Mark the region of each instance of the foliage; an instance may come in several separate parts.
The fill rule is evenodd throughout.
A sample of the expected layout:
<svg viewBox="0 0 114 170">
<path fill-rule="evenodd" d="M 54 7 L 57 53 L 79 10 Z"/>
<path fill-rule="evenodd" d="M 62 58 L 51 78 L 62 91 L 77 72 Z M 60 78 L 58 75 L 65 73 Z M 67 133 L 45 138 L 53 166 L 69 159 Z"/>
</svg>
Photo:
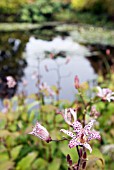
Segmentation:
<svg viewBox="0 0 114 170">
<path fill-rule="evenodd" d="M 65 167 L 65 159 L 62 163 L 60 159 L 64 158 L 64 155 L 61 150 L 61 152 L 59 152 L 59 145 L 55 143 L 50 144 L 47 148 L 47 144 L 39 142 L 39 139 L 37 139 L 27 134 L 32 128 L 32 124 L 37 120 L 41 121 L 41 119 L 43 123 L 50 131 L 52 136 L 57 136 L 55 137 L 59 138 L 61 134 L 54 130 L 54 127 L 60 127 L 62 122 L 62 118 L 58 115 L 55 115 L 55 111 L 57 107 L 56 105 L 54 106 L 50 104 L 51 105 L 46 105 L 42 106 L 40 110 L 38 109 L 39 103 L 42 101 L 38 101 L 36 95 L 32 95 L 27 98 L 21 94 L 17 96 L 16 96 L 11 100 L 7 100 L 9 99 L 4 100 L 4 106 L 7 102 L 9 109 L 8 107 L 8 112 L 4 114 L 1 111 L 0 116 L 0 137 L 1 141 L 0 152 L 0 157 L 3 157 L 0 161 L 0 168 L 5 169 L 3 170 L 14 169 L 19 170 L 24 169 L 22 170 L 31 169 L 37 169 L 38 166 L 40 170 L 42 170 L 47 168 L 50 170 L 54 168 L 55 170 L 59 170 L 60 168 L 65 170 L 64 165 Z M 29 104 L 29 101 L 27 105 L 26 101 L 32 99 L 33 102 Z M 61 146 L 60 147 L 64 146 L 64 141 Z M 14 109 L 13 105 L 17 107 Z M 55 167 L 55 162 L 57 162 L 57 164 Z M 64 104 L 63 102 L 63 106 L 64 108 Z M 55 122 L 55 124 L 52 123 Z"/>
<path fill-rule="evenodd" d="M 17 1 L 13 0 L 9 1 L 10 0 L 1 0 L 0 3 L 0 9 L 1 13 L 12 14 L 12 13 L 16 13 L 18 9 L 19 8 L 25 3 L 29 0 L 15 0 Z"/>
<path fill-rule="evenodd" d="M 105 1 L 101 0 L 91 0 L 93 1 L 89 0 L 72 0 L 71 2 L 73 7 L 77 10 L 80 11 L 89 11 L 97 15 L 100 14 L 100 15 L 105 14 L 113 16 L 114 14 L 114 1 L 112 0 L 103 0 Z"/>
<path fill-rule="evenodd" d="M 94 12 L 101 12 L 99 13 L 103 12 L 101 10 L 103 7 L 103 1 L 101 0 L 91 0 L 93 1 L 89 0 L 80 0 L 82 1 L 76 0 L 72 0 L 72 4 L 75 9 L 83 11 L 81 10 L 92 10 Z"/>
<path fill-rule="evenodd" d="M 112 0 L 105 0 L 104 6 L 105 8 L 108 12 L 110 16 L 114 16 L 114 1 Z"/>
<path fill-rule="evenodd" d="M 60 131 L 59 133 L 60 128 L 67 128 L 67 124 L 64 124 L 63 119 L 60 115 L 56 114 L 56 110 L 64 108 L 72 107 L 76 108 L 76 104 L 65 101 L 60 100 L 59 102 L 55 102 L 48 104 L 43 104 L 39 97 L 35 94 L 28 96 L 28 97 L 21 93 L 18 95 L 13 97 L 12 100 L 6 99 L 4 101 L 4 108 L 7 104 L 8 108 L 7 113 L 0 113 L 0 140 L 1 138 L 0 155 L 2 156 L 0 162 L 0 168 L 5 170 L 12 169 L 21 170 L 32 169 L 37 170 L 37 166 L 41 170 L 46 169 L 50 170 L 54 168 L 56 170 L 66 170 L 66 163 L 65 156 L 69 153 L 73 161 L 75 161 L 77 157 L 75 149 L 69 149 L 67 145 L 68 143 L 67 141 L 63 141 L 59 144 L 60 143 L 49 143 L 48 145 L 44 142 L 39 141 L 39 139 L 27 134 L 32 128 L 32 126 L 37 120 L 43 123 L 43 124 L 48 130 L 53 138 L 60 139 Z M 110 144 L 114 142 L 112 136 L 113 134 L 111 126 L 108 126 L 109 124 L 112 125 L 112 120 L 114 107 L 113 103 L 105 103 L 101 102 L 96 104 L 97 108 L 101 113 L 101 114 L 98 120 L 100 129 L 102 136 L 102 144 L 94 143 L 93 154 L 88 156 L 89 160 L 87 164 L 87 169 L 90 169 L 90 165 L 97 169 L 99 166 L 99 170 L 104 165 L 103 161 L 104 161 L 103 157 L 101 153 L 97 148 L 102 146 L 106 144 Z M 85 82 L 81 87 L 83 91 L 83 96 L 87 102 L 90 98 L 86 98 L 85 93 L 88 89 L 87 85 L 85 89 Z M 78 107 L 82 108 L 81 100 L 78 95 L 76 102 Z M 111 162 L 113 158 L 108 156 L 108 160 L 107 161 Z M 80 119 L 82 111 L 80 109 L 78 117 Z M 110 167 L 113 166 L 110 162 Z M 100 83 L 102 83 L 100 77 Z M 103 84 L 103 87 L 107 85 Z M 105 159 L 107 156 L 105 154 Z M 33 102 L 28 102 L 31 101 Z"/>
<path fill-rule="evenodd" d="M 43 0 L 36 0 L 34 3 L 26 5 L 23 6 L 23 8 L 20 13 L 20 19 L 21 21 L 34 22 L 41 22 L 49 20 L 51 21 L 53 18 L 54 13 L 57 12 L 55 13 L 59 12 L 60 8 L 61 8 L 61 4 L 58 2 L 53 2 L 50 0 L 49 1 Z"/>
</svg>

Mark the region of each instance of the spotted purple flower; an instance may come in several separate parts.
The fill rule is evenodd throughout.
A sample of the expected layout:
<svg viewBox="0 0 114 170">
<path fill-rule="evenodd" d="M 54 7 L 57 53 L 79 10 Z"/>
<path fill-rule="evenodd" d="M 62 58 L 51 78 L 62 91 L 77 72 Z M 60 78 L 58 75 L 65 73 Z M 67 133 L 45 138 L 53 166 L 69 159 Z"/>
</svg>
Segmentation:
<svg viewBox="0 0 114 170">
<path fill-rule="evenodd" d="M 106 101 L 107 99 L 110 103 L 111 100 L 114 100 L 114 91 L 113 93 L 110 89 L 106 88 L 100 89 L 102 88 L 98 86 L 97 88 L 98 90 L 97 96 L 101 98 L 102 98 L 102 100 Z"/>
<path fill-rule="evenodd" d="M 39 122 L 37 122 L 32 131 L 33 132 L 27 133 L 33 135 L 47 142 L 50 142 L 51 141 L 51 137 L 50 137 L 49 133 L 46 128 L 42 126 Z"/>
<path fill-rule="evenodd" d="M 66 134 L 72 138 L 69 143 L 69 147 L 72 148 L 79 145 L 82 146 L 83 146 L 88 149 L 89 149 L 90 152 L 92 152 L 92 149 L 90 145 L 89 146 L 89 141 L 91 141 L 93 139 L 99 139 L 101 138 L 99 132 L 95 131 L 96 130 L 91 130 L 92 127 L 95 121 L 96 120 L 92 120 L 83 128 L 80 122 L 79 121 L 75 121 L 72 125 L 74 130 L 73 132 L 76 132 L 76 135 L 70 131 L 69 130 L 61 129 L 60 131 L 64 132 Z"/>
</svg>

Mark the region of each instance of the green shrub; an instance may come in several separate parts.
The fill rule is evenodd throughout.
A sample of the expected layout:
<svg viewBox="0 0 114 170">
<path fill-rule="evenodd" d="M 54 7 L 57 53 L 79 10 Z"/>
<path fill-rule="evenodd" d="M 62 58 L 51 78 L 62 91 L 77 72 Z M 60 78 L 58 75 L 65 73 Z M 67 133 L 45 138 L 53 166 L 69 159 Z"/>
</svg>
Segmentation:
<svg viewBox="0 0 114 170">
<path fill-rule="evenodd" d="M 114 0 L 105 0 L 104 6 L 110 16 L 114 16 Z"/>
<path fill-rule="evenodd" d="M 100 13 L 103 9 L 103 4 L 102 0 L 91 0 L 93 1 L 89 0 L 72 0 L 72 2 L 71 2 L 73 7 L 77 10 L 80 11 L 86 10 L 90 10 L 94 12 L 99 12 L 100 10 Z"/>
<path fill-rule="evenodd" d="M 4 13 L 8 14 L 17 13 L 18 9 L 24 4 L 28 1 L 26 0 L 0 0 L 0 12 L 4 14 Z"/>
<path fill-rule="evenodd" d="M 60 12 L 59 11 L 61 7 L 61 4 L 58 2 L 53 2 L 50 0 L 49 1 L 45 0 L 37 0 L 32 4 L 28 4 L 23 6 L 22 10 L 20 12 L 20 19 L 21 21 L 32 22 L 38 22 L 49 21 L 50 19 L 50 22 L 53 18 L 53 14 L 56 12 Z"/>
</svg>

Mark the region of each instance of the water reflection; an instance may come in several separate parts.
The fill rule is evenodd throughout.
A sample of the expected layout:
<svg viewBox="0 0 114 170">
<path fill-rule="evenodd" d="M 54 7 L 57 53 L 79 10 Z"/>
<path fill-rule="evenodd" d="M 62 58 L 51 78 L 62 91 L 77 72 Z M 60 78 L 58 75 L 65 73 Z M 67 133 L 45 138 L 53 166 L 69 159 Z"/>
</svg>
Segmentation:
<svg viewBox="0 0 114 170">
<path fill-rule="evenodd" d="M 18 85 L 13 88 L 11 88 L 9 89 L 6 83 L 6 77 L 9 76 L 9 75 L 14 77 L 17 82 L 21 81 L 21 77 L 24 76 L 24 72 L 23 71 L 27 64 L 25 59 L 23 59 L 22 54 L 22 50 L 21 41 L 20 39 L 12 38 L 8 38 L 4 43 L 3 46 L 1 46 L 0 51 L 0 98 L 8 98 L 12 97 L 15 93 Z M 1 45 L 2 44 L 3 43 L 2 41 Z"/>
<path fill-rule="evenodd" d="M 73 39 L 66 34 L 55 36 L 55 32 L 51 30 L 48 31 L 44 29 L 42 33 L 41 30 L 35 30 L 32 35 L 27 33 L 17 32 L 15 34 L 11 33 L 5 33 L 1 36 L 0 47 L 0 79 L 1 77 L 0 86 L 0 98 L 9 97 L 13 96 L 16 92 L 20 92 L 22 89 L 22 81 L 24 80 L 28 82 L 26 88 L 27 94 L 33 93 L 38 91 L 38 89 L 35 85 L 37 80 L 30 78 L 35 70 L 41 77 L 41 82 L 47 82 L 48 85 L 54 85 L 58 86 L 58 81 L 60 81 L 60 85 L 61 90 L 60 93 L 60 98 L 65 99 L 73 100 L 75 92 L 74 85 L 74 76 L 77 75 L 80 77 L 81 82 L 87 81 L 91 81 L 96 79 L 98 71 L 98 61 L 103 62 L 103 58 L 106 52 L 107 47 L 101 50 L 101 47 L 98 48 L 96 45 L 90 45 L 86 47 L 79 44 L 73 41 Z M 5 77 L 9 75 L 13 76 L 17 82 L 17 86 L 13 89 L 7 89 Z M 59 78 L 56 70 L 59 65 L 59 73 L 61 77 L 61 81 Z M 103 69 L 103 63 L 100 62 L 99 69 Z M 66 58 L 70 58 L 70 62 L 66 63 Z M 112 53 L 112 49 L 110 48 L 111 52 L 108 58 L 109 60 Z M 89 56 L 93 56 L 88 59 L 84 56 Z M 45 71 L 47 67 L 48 71 Z M 110 60 L 112 63 L 114 61 Z M 99 58 L 97 61 L 97 57 Z M 94 60 L 94 65 L 93 63 Z"/>
<path fill-rule="evenodd" d="M 60 98 L 64 99 L 68 99 L 72 101 L 74 98 L 75 91 L 74 86 L 74 77 L 76 74 L 79 75 L 80 79 L 81 82 L 89 80 L 92 80 L 96 78 L 96 74 L 94 72 L 92 67 L 91 67 L 89 62 L 85 57 L 89 52 L 87 48 L 73 41 L 71 37 L 68 36 L 63 38 L 59 36 L 58 36 L 49 41 L 38 39 L 36 39 L 33 37 L 30 38 L 29 41 L 26 46 L 26 57 L 28 65 L 28 66 L 25 70 L 25 72 L 26 78 L 29 83 L 28 87 L 27 88 L 28 93 L 34 92 L 38 91 L 37 90 L 34 85 L 36 84 L 35 80 L 31 82 L 31 76 L 29 75 L 32 75 L 33 71 L 37 71 L 40 75 L 42 77 L 41 81 L 44 82 L 48 82 L 49 85 L 56 85 L 56 86 L 61 88 L 60 94 Z M 66 65 L 66 58 L 70 57 L 70 63 L 69 61 Z M 58 73 L 57 69 L 59 69 L 59 75 L 58 77 Z M 47 70 L 44 68 L 46 68 L 50 71 L 45 71 Z M 58 81 L 60 81 L 60 83 L 58 86 Z"/>
<path fill-rule="evenodd" d="M 93 45 L 88 45 L 89 51 L 90 49 L 91 55 L 88 57 L 87 55 L 87 59 L 90 61 L 91 65 L 94 69 L 94 71 L 98 74 L 102 74 L 104 77 L 108 74 L 106 73 L 110 73 L 110 70 L 114 70 L 114 48 L 113 46 L 98 44 L 91 44 Z"/>
</svg>

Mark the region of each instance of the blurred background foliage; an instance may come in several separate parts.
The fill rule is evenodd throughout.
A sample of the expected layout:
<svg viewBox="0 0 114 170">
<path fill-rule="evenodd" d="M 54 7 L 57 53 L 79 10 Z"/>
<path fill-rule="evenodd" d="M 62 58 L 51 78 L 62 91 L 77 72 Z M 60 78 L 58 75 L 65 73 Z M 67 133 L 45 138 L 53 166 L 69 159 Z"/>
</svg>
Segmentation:
<svg viewBox="0 0 114 170">
<path fill-rule="evenodd" d="M 0 3 L 0 22 L 6 21 L 11 22 L 34 22 L 53 21 L 79 22 L 83 22 L 84 19 L 87 24 L 92 17 L 93 19 L 93 24 L 95 23 L 94 21 L 105 20 L 105 21 L 114 20 L 114 1 L 112 0 L 63 0 L 65 1 L 57 0 L 22 0 L 1 0 Z M 90 23 L 91 25 L 91 20 Z"/>
</svg>

